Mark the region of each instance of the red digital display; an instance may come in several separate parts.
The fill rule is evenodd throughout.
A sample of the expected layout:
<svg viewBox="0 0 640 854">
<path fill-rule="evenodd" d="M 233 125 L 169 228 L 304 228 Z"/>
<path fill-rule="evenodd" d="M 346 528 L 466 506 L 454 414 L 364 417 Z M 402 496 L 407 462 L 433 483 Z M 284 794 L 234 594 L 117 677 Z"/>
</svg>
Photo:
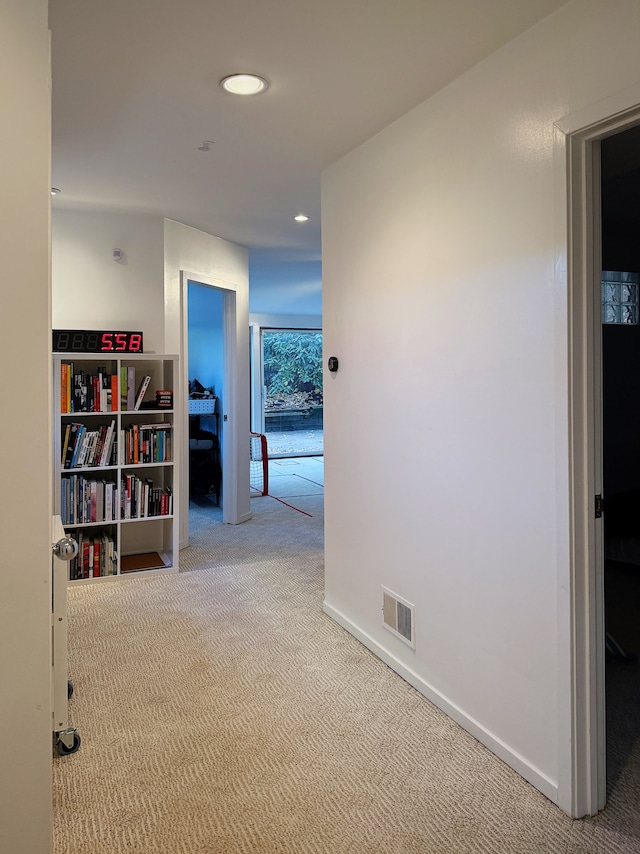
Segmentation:
<svg viewBox="0 0 640 854">
<path fill-rule="evenodd" d="M 72 330 L 53 330 L 53 352 L 74 353 L 143 353 L 143 333 L 139 331 Z"/>
</svg>

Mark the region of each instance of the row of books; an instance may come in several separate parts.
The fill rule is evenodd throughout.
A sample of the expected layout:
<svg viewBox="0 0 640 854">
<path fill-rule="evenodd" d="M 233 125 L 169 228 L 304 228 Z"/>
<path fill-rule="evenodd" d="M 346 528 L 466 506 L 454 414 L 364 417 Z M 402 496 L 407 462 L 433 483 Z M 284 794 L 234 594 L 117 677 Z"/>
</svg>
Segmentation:
<svg viewBox="0 0 640 854">
<path fill-rule="evenodd" d="M 70 580 L 108 576 L 116 574 L 117 560 L 117 554 L 113 536 L 107 531 L 97 532 L 87 531 L 80 531 L 74 535 L 78 543 L 78 555 L 70 561 L 69 570 L 69 576 Z"/>
<path fill-rule="evenodd" d="M 113 420 L 110 425 L 103 425 L 92 430 L 82 423 L 72 422 L 66 425 L 62 439 L 61 464 L 63 469 L 108 467 L 118 465 L 118 441 L 116 437 L 118 432 Z M 123 450 L 123 465 L 148 464 L 170 462 L 173 458 L 173 433 L 171 424 L 154 424 L 140 425 L 136 424 L 120 431 L 120 445 Z"/>
<path fill-rule="evenodd" d="M 123 431 L 121 437 L 121 446 L 123 450 L 123 463 L 127 465 L 143 463 L 153 463 L 168 462 L 172 460 L 172 447 L 173 441 L 172 424 L 151 424 L 143 425 L 133 424 Z"/>
<path fill-rule="evenodd" d="M 121 503 L 122 519 L 132 519 L 173 515 L 173 493 L 171 488 L 167 487 L 159 488 L 155 487 L 151 478 L 142 479 L 132 474 L 128 474 L 124 477 Z"/>
<path fill-rule="evenodd" d="M 88 374 L 81 370 L 75 371 L 73 362 L 62 362 L 60 366 L 61 377 L 60 396 L 60 413 L 87 412 L 103 412 L 118 411 L 118 378 L 116 374 L 109 374 L 106 367 L 98 367 L 95 374 Z"/>
<path fill-rule="evenodd" d="M 86 425 L 76 422 L 70 422 L 65 427 L 62 441 L 61 464 L 64 469 L 69 469 L 79 467 L 103 467 L 117 464 L 117 445 L 116 436 L 117 432 L 115 420 L 112 420 L 110 425 L 103 425 L 91 431 Z"/>
<path fill-rule="evenodd" d="M 136 411 L 140 409 L 151 380 L 149 375 L 144 376 L 136 389 L 136 369 L 132 366 L 121 366 L 120 375 L 108 373 L 107 367 L 98 367 L 95 373 L 89 374 L 82 370 L 74 370 L 74 362 L 61 362 L 60 367 L 60 413 L 65 414 L 80 412 L 108 412 L 117 411 L 119 403 L 121 411 Z"/>
<path fill-rule="evenodd" d="M 80 475 L 73 475 L 61 479 L 61 504 L 60 513 L 63 525 L 80 525 L 90 523 L 114 522 L 118 519 L 133 519 L 172 515 L 173 511 L 173 493 L 169 487 L 155 487 L 152 478 L 141 479 L 132 474 L 126 474 L 119 485 L 112 481 L 90 479 Z"/>
<path fill-rule="evenodd" d="M 68 525 L 115 521 L 118 513 L 118 496 L 119 492 L 117 484 L 111 481 L 89 479 L 81 475 L 74 475 L 61 479 L 61 516 L 63 524 Z"/>
</svg>

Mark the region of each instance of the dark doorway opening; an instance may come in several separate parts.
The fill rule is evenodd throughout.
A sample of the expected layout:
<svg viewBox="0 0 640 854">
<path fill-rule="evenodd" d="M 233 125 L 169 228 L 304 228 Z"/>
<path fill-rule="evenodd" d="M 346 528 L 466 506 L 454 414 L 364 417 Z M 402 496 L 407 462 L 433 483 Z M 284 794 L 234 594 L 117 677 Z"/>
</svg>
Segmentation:
<svg viewBox="0 0 640 854">
<path fill-rule="evenodd" d="M 601 140 L 602 322 L 603 456 L 604 512 L 604 559 L 605 619 L 607 638 L 606 693 L 607 749 L 607 792 L 617 784 L 636 746 L 640 744 L 640 667 L 637 660 L 640 655 L 640 322 L 638 301 L 640 297 L 640 126 Z"/>
</svg>

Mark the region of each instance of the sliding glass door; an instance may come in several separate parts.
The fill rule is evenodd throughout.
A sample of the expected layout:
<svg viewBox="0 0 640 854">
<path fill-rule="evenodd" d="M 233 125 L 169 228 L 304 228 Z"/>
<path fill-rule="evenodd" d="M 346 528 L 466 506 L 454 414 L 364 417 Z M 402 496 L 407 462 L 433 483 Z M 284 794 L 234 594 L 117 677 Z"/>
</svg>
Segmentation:
<svg viewBox="0 0 640 854">
<path fill-rule="evenodd" d="M 264 431 L 267 437 L 269 457 L 286 457 L 323 454 L 322 335 L 322 330 L 286 329 L 262 329 L 263 404 L 264 414 Z"/>
</svg>

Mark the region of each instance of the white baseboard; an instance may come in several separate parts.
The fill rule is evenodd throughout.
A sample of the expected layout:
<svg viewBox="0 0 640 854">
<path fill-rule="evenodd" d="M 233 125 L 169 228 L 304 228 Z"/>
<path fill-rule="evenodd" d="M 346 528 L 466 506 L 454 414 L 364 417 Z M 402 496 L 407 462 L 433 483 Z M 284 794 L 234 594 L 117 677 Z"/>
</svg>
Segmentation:
<svg viewBox="0 0 640 854">
<path fill-rule="evenodd" d="M 324 602 L 323 607 L 324 612 L 359 641 L 413 687 L 444 712 L 458 724 L 554 803 L 558 804 L 558 784 L 548 777 L 500 739 L 490 732 L 456 705 L 435 689 L 362 630 L 336 609 Z"/>
</svg>

